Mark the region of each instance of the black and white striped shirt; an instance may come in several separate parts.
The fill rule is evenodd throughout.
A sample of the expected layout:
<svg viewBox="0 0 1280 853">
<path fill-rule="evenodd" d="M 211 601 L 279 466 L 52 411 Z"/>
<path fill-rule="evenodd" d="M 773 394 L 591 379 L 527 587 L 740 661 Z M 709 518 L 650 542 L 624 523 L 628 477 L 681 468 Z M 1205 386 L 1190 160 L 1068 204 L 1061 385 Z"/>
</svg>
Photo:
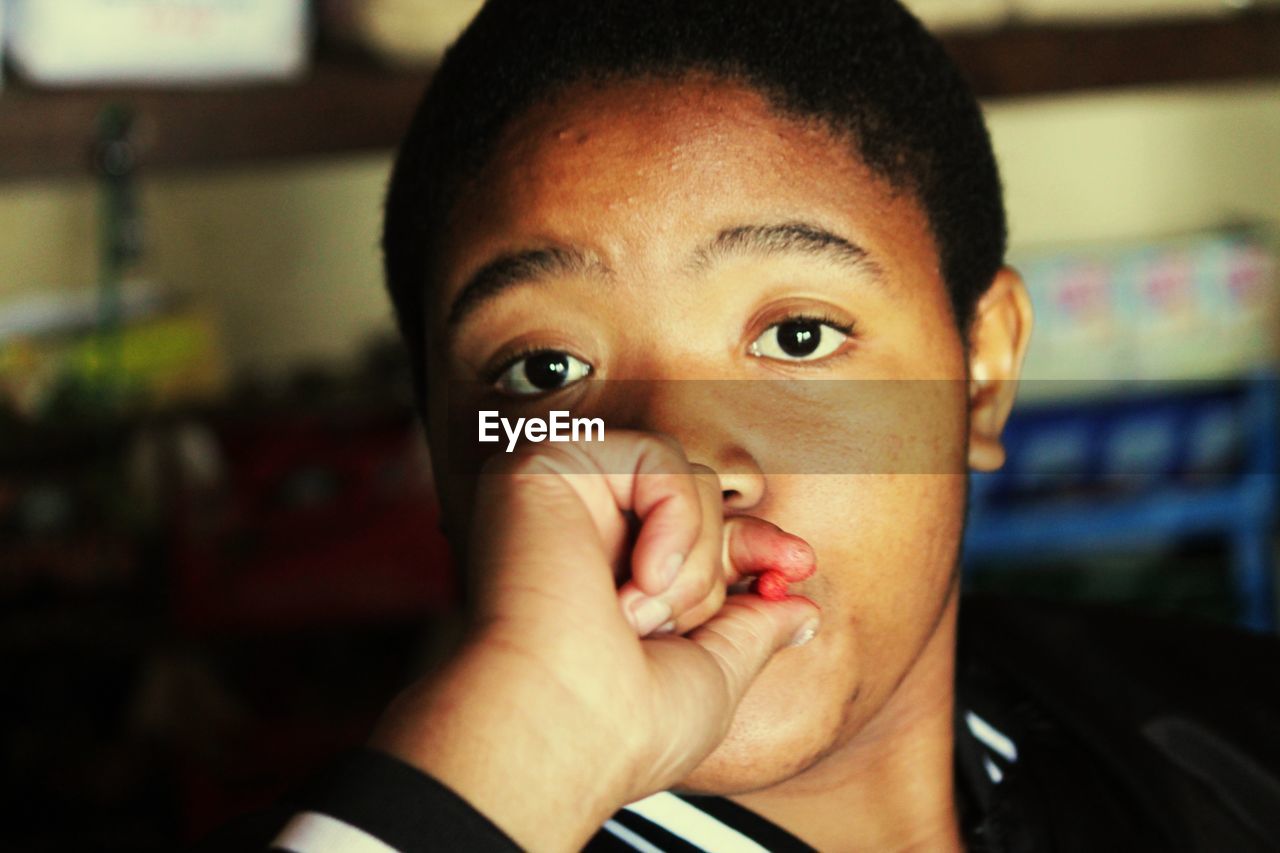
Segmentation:
<svg viewBox="0 0 1280 853">
<path fill-rule="evenodd" d="M 440 833 L 453 833 L 460 850 L 511 850 L 515 847 L 486 819 L 434 780 L 390 759 L 371 753 L 361 756 L 343 788 L 351 795 L 345 801 L 341 793 L 324 803 L 295 815 L 276 839 L 272 848 L 293 853 L 411 853 L 419 850 L 452 848 L 451 840 Z M 638 851 L 644 853 L 784 853 L 813 849 L 781 828 L 725 798 L 660 792 L 624 808 L 607 821 L 585 849 L 589 851 Z M 971 708 L 957 715 L 957 765 L 958 784 L 963 788 L 973 787 L 976 776 L 980 791 L 967 791 L 971 811 L 990 801 L 990 788 L 1001 784 L 1010 768 L 1018 761 L 1018 747 L 1010 736 Z M 421 803 L 432 804 L 424 816 Z M 440 822 L 430 825 L 433 812 Z"/>
<path fill-rule="evenodd" d="M 970 853 L 1037 853 L 1044 850 L 1161 850 L 1196 853 L 1280 850 L 1279 693 L 1273 676 L 1280 662 L 1278 641 L 1126 611 L 1029 601 L 967 599 L 960 622 L 955 679 L 954 762 L 956 804 L 963 840 Z M 518 848 L 491 821 L 435 779 L 379 752 L 359 750 L 314 776 L 268 809 L 229 823 L 198 845 L 201 853 L 264 849 L 275 839 L 276 849 L 304 853 L 335 851 L 510 853 Z M 589 850 L 807 850 L 792 834 L 725 798 L 663 793 L 621 810 L 593 837 Z"/>
</svg>

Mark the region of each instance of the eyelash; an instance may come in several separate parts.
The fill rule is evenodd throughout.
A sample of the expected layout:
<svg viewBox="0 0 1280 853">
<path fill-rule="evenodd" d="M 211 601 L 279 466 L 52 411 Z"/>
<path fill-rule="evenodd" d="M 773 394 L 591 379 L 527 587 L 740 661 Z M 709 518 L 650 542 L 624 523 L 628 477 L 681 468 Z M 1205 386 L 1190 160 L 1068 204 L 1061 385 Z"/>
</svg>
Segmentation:
<svg viewBox="0 0 1280 853">
<path fill-rule="evenodd" d="M 553 348 L 543 346 L 531 345 L 520 348 L 504 358 L 496 367 L 488 369 L 482 376 L 483 381 L 489 384 L 494 384 L 515 364 L 522 360 L 538 354 L 550 352 L 562 352 Z"/>
<path fill-rule="evenodd" d="M 799 322 L 813 322 L 829 327 L 850 338 L 856 337 L 856 324 L 843 322 L 827 314 L 800 313 L 800 314 L 788 315 L 768 325 L 765 330 L 788 323 Z M 497 366 L 486 371 L 481 379 L 489 384 L 494 384 L 514 365 L 523 359 L 549 352 L 563 352 L 550 347 L 531 345 L 519 349 L 503 359 Z M 844 353 L 827 357 L 824 361 L 848 354 Z"/>
<path fill-rule="evenodd" d="M 858 327 L 855 323 L 842 321 L 827 313 L 799 313 L 785 316 L 768 324 L 765 328 L 765 332 L 776 327 L 790 323 L 816 323 L 834 330 L 849 339 L 856 340 Z M 773 360 L 757 356 L 763 360 L 773 361 L 787 369 L 804 368 L 827 364 L 850 356 L 853 351 L 849 347 L 818 360 L 809 362 Z"/>
<path fill-rule="evenodd" d="M 856 326 L 851 323 L 846 323 L 825 314 L 799 314 L 787 316 L 780 320 L 769 324 L 766 329 L 783 324 L 797 322 L 813 322 L 827 326 L 849 337 L 855 337 Z"/>
</svg>

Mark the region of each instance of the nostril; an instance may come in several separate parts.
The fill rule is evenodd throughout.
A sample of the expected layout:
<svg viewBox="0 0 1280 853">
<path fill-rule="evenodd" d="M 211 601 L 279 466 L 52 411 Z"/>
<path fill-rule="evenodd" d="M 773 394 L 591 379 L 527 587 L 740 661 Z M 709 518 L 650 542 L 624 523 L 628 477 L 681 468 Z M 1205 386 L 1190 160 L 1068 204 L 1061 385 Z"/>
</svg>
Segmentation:
<svg viewBox="0 0 1280 853">
<path fill-rule="evenodd" d="M 756 506 L 764 499 L 766 488 L 765 478 L 754 460 L 741 451 L 734 454 L 741 457 L 725 459 L 721 465 L 716 468 L 722 499 L 722 504 L 727 510 L 740 511 L 748 510 Z"/>
</svg>

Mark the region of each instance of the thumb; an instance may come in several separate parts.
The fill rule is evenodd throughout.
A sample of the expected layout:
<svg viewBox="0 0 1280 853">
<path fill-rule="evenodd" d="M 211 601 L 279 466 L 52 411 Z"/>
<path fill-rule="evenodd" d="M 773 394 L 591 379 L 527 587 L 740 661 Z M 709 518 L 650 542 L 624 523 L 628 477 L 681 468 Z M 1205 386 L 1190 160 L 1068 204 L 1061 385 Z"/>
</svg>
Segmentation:
<svg viewBox="0 0 1280 853">
<path fill-rule="evenodd" d="M 803 597 L 793 596 L 781 601 L 771 602 L 754 595 L 737 595 L 729 598 L 717 615 L 687 636 L 708 653 L 721 670 L 731 705 L 735 707 L 759 673 L 774 655 L 782 650 L 802 645 L 814 638 L 820 626 L 820 611 L 814 603 Z"/>
</svg>

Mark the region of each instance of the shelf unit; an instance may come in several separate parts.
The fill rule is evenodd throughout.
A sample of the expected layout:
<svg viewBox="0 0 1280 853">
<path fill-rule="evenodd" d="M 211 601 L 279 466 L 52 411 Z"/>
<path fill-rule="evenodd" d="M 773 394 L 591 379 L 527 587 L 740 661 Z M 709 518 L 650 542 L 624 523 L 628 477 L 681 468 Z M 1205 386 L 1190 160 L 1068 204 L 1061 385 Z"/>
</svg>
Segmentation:
<svg viewBox="0 0 1280 853">
<path fill-rule="evenodd" d="M 388 149 L 401 137 L 429 79 L 429 72 L 394 72 L 349 59 L 319 60 L 305 78 L 294 83 L 246 85 L 214 88 L 102 89 L 48 90 L 15 85 L 0 94 L 0 180 L 88 174 L 98 118 L 111 105 L 126 105 L 134 111 L 141 162 L 148 169 L 170 169 L 284 160 Z"/>
<path fill-rule="evenodd" d="M 200 89 L 108 89 L 46 90 L 12 84 L 0 94 L 0 181 L 87 173 L 95 126 L 104 108 L 114 104 L 131 105 L 137 116 L 141 159 L 148 169 L 174 169 L 314 157 L 391 149 L 400 138 L 430 76 L 429 70 L 392 72 L 350 57 L 321 56 L 305 79 L 293 83 Z M 1011 26 L 992 31 L 950 34 L 943 39 L 982 97 L 992 99 L 1135 86 L 1280 79 L 1280 11 L 1258 10 L 1215 19 L 1106 26 Z"/>
<path fill-rule="evenodd" d="M 1020 475 L 1007 469 L 972 478 L 971 504 L 964 549 L 966 568 L 971 571 L 985 560 L 1016 560 L 1033 571 L 1048 557 L 1085 557 L 1094 554 L 1173 545 L 1190 537 L 1212 536 L 1223 542 L 1230 561 L 1230 580 L 1236 599 L 1238 625 L 1254 631 L 1274 633 L 1278 628 L 1273 530 L 1280 499 L 1277 489 L 1277 437 L 1280 433 L 1280 377 L 1267 370 L 1246 378 L 1168 389 L 1156 400 L 1138 398 L 1125 403 L 1103 398 L 1038 409 L 1041 414 L 1058 412 L 1058 418 L 1047 418 L 1050 432 L 1061 428 L 1065 420 L 1086 424 L 1098 449 L 1117 438 L 1126 428 L 1150 422 L 1151 404 L 1182 407 L 1192 417 L 1168 426 L 1166 433 L 1187 432 L 1188 421 L 1209 412 L 1230 412 L 1241 456 L 1239 471 L 1213 471 L 1203 482 L 1161 470 L 1159 461 L 1127 473 L 1122 468 L 1095 471 L 1094 479 L 1114 486 L 1111 492 L 1072 497 L 1069 490 L 1058 490 L 1046 500 L 1020 498 L 1013 501 L 989 501 L 985 498 L 1002 482 L 1017 481 Z M 1005 437 L 1036 421 L 1037 406 L 1014 409 Z M 1199 448 L 1186 436 L 1185 457 Z"/>
</svg>

